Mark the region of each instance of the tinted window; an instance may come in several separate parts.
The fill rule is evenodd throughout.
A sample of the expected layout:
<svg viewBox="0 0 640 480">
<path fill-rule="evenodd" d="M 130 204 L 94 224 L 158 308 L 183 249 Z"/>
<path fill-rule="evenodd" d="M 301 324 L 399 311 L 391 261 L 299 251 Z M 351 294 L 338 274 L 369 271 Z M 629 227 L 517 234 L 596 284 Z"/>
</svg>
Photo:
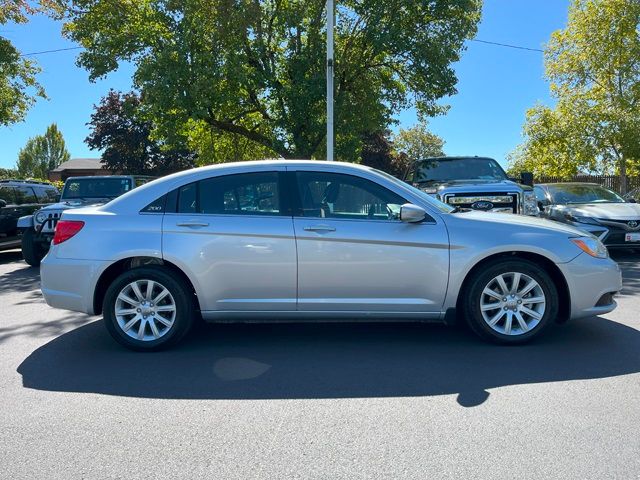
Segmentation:
<svg viewBox="0 0 640 480">
<path fill-rule="evenodd" d="M 277 172 L 259 172 L 254 173 L 231 175 L 210 178 L 182 187 L 179 192 L 178 210 L 181 213 L 252 215 L 280 215 L 280 196 Z"/>
<path fill-rule="evenodd" d="M 622 203 L 626 201 L 617 194 L 605 188 L 598 185 L 582 184 L 565 184 L 563 185 L 550 185 L 547 187 L 553 199 L 555 204 L 575 204 L 598 203 Z"/>
<path fill-rule="evenodd" d="M 538 187 L 534 187 L 534 192 L 537 200 L 543 202 L 547 200 L 545 193 L 542 188 Z"/>
<path fill-rule="evenodd" d="M 5 186 L 0 186 L 0 199 L 4 200 L 7 204 L 8 205 L 16 204 L 15 203 L 15 198 L 14 191 L 13 187 Z"/>
<path fill-rule="evenodd" d="M 59 196 L 58 192 L 56 189 L 44 186 L 35 186 L 34 189 L 39 202 L 42 203 L 51 203 L 56 202 Z"/>
<path fill-rule="evenodd" d="M 311 217 L 353 219 L 399 220 L 399 212 L 402 204 L 407 203 L 405 199 L 378 184 L 359 177 L 343 174 L 316 172 L 297 172 L 299 194 L 301 199 L 303 216 Z"/>
<path fill-rule="evenodd" d="M 62 197 L 65 199 L 81 199 L 85 198 L 96 199 L 108 199 L 115 198 L 125 193 L 131 189 L 131 180 L 128 178 L 105 178 L 88 177 L 67 180 L 65 184 Z"/>
<path fill-rule="evenodd" d="M 417 163 L 413 181 L 419 184 L 424 184 L 444 182 L 452 180 L 474 179 L 493 180 L 503 180 L 507 178 L 505 172 L 495 160 L 488 158 L 478 158 L 471 157 L 467 158 L 461 158 L 435 159 L 425 160 Z"/>
<path fill-rule="evenodd" d="M 15 191 L 17 199 L 17 204 L 27 204 L 38 203 L 35 193 L 31 187 L 20 186 L 15 187 Z"/>
<path fill-rule="evenodd" d="M 178 213 L 197 213 L 197 183 L 193 183 L 184 186 L 179 189 L 178 202 Z"/>
</svg>

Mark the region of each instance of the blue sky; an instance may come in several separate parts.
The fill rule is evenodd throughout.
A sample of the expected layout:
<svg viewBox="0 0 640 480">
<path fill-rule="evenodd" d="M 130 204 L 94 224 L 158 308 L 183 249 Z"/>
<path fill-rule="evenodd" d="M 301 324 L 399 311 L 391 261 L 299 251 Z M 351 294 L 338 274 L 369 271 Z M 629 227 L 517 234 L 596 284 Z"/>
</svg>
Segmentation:
<svg viewBox="0 0 640 480">
<path fill-rule="evenodd" d="M 543 58 L 541 53 L 507 48 L 469 41 L 468 47 L 455 67 L 458 76 L 457 95 L 442 101 L 452 107 L 446 115 L 431 119 L 430 128 L 446 141 L 445 152 L 450 155 L 470 154 L 488 156 L 504 162 L 506 156 L 521 140 L 521 130 L 526 110 L 537 102 L 551 103 L 548 86 L 543 78 Z M 39 79 L 47 91 L 50 100 L 39 100 L 24 122 L 8 127 L 0 127 L 0 167 L 8 168 L 15 165 L 18 152 L 30 137 L 44 132 L 50 123 L 56 122 L 63 133 L 72 157 L 97 157 L 99 152 L 89 150 L 84 141 L 88 133 L 86 124 L 95 105 L 109 89 L 128 90 L 131 85 L 132 68 L 127 65 L 100 82 L 90 83 L 86 71 L 75 66 L 77 50 L 34 56 L 42 69 Z M 477 38 L 482 40 L 540 48 L 549 38 L 551 32 L 565 26 L 569 0 L 485 0 Z M 24 53 L 75 46 L 60 34 L 61 23 L 42 17 L 35 17 L 28 24 L 0 26 L 0 34 L 8 38 Z M 399 115 L 400 126 L 409 127 L 416 122 L 415 111 L 406 111 Z"/>
</svg>

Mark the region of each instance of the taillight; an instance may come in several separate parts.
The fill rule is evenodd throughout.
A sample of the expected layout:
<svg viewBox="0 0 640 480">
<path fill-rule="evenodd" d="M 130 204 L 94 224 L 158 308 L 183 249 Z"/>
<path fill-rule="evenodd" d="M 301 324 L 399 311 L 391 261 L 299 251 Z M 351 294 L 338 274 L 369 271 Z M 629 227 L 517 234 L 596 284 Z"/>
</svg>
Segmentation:
<svg viewBox="0 0 640 480">
<path fill-rule="evenodd" d="M 76 235 L 84 226 L 85 222 L 81 221 L 63 220 L 59 220 L 55 228 L 55 231 L 53 240 L 53 244 L 56 245 L 62 243 Z"/>
</svg>

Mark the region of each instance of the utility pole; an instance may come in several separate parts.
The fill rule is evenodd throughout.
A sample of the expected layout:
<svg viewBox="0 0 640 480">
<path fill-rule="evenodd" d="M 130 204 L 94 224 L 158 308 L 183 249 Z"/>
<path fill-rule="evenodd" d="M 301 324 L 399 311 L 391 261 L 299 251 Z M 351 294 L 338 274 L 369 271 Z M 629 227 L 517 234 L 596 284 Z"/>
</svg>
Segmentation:
<svg viewBox="0 0 640 480">
<path fill-rule="evenodd" d="M 326 6 L 327 10 L 327 64 L 327 90 L 326 94 L 327 106 L 327 157 L 327 161 L 334 161 L 334 0 L 327 0 Z"/>
</svg>

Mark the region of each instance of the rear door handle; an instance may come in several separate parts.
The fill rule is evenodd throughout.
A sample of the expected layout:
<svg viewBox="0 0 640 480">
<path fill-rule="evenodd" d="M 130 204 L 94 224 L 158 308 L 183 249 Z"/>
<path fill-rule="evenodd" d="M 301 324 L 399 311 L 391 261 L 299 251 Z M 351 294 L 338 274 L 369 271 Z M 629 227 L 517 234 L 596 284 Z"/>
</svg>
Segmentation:
<svg viewBox="0 0 640 480">
<path fill-rule="evenodd" d="M 336 230 L 336 228 L 326 225 L 313 225 L 315 226 L 310 226 L 304 227 L 305 232 L 306 231 L 323 232 L 331 232 Z"/>
<path fill-rule="evenodd" d="M 198 222 L 194 221 L 192 222 L 185 222 L 177 223 L 176 225 L 180 227 L 204 227 L 209 226 L 209 222 Z"/>
</svg>

